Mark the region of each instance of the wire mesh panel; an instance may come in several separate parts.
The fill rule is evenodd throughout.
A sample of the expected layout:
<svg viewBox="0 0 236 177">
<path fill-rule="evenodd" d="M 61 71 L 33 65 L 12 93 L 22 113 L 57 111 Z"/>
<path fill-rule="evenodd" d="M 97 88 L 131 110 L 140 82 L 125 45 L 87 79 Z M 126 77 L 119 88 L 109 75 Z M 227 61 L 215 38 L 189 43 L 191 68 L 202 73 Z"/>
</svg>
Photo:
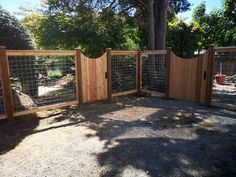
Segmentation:
<svg viewBox="0 0 236 177">
<path fill-rule="evenodd" d="M 166 78 L 165 59 L 165 54 L 157 54 L 159 55 L 151 54 L 144 54 L 141 56 L 142 60 L 142 87 L 143 91 L 147 91 L 160 92 L 165 92 Z"/>
<path fill-rule="evenodd" d="M 58 103 L 62 103 L 76 100 L 76 91 L 75 68 L 74 57 L 64 56 L 8 56 L 9 63 L 11 80 L 13 97 L 14 101 L 14 108 L 16 112 L 39 107 L 42 106 L 46 106 Z"/>
<path fill-rule="evenodd" d="M 137 89 L 136 88 L 136 61 L 137 55 L 113 55 L 111 58 L 111 69 L 112 89 L 112 93 L 116 93 L 128 91 Z"/>
<path fill-rule="evenodd" d="M 236 52 L 215 52 L 214 59 L 214 67 L 213 94 L 212 103 L 215 104 L 234 106 L 236 109 Z"/>
<path fill-rule="evenodd" d="M 2 87 L 2 83 L 0 79 L 0 114 L 3 114 L 4 112 L 4 107 L 3 100 Z"/>
</svg>

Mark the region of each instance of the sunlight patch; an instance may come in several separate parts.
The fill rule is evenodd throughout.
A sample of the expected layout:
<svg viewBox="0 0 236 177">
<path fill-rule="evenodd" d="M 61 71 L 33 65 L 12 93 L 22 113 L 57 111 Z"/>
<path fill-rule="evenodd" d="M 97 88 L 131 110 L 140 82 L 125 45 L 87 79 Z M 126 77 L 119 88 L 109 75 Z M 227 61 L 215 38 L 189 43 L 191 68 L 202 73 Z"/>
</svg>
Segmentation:
<svg viewBox="0 0 236 177">
<path fill-rule="evenodd" d="M 137 169 L 129 165 L 123 170 L 123 171 L 120 176 L 121 176 L 138 177 L 136 176 L 141 177 L 149 177 L 151 176 L 147 174 L 149 173 L 148 171 L 144 171 L 139 169 Z"/>
<path fill-rule="evenodd" d="M 143 107 L 139 106 L 141 107 L 131 107 L 108 113 L 101 116 L 99 117 L 105 118 L 117 120 L 126 121 L 146 120 L 159 111 L 163 109 L 153 108 Z"/>
</svg>

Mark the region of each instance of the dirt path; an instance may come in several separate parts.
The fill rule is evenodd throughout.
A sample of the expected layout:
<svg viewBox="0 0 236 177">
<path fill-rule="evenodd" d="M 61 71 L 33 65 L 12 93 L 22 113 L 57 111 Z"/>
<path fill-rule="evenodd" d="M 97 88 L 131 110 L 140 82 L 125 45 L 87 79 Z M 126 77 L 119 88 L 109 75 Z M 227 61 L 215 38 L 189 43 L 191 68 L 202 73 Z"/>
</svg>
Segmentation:
<svg viewBox="0 0 236 177">
<path fill-rule="evenodd" d="M 55 177 L 84 176 L 138 176 L 142 177 L 155 176 L 231 176 L 236 173 L 236 112 L 227 111 L 222 109 L 206 107 L 191 103 L 148 97 L 141 98 L 133 97 L 119 99 L 112 103 L 102 102 L 75 107 L 69 109 L 44 112 L 19 118 L 12 123 L 0 123 L 0 177 L 6 177 L 16 176 L 19 177 L 33 177 L 51 176 Z"/>
</svg>

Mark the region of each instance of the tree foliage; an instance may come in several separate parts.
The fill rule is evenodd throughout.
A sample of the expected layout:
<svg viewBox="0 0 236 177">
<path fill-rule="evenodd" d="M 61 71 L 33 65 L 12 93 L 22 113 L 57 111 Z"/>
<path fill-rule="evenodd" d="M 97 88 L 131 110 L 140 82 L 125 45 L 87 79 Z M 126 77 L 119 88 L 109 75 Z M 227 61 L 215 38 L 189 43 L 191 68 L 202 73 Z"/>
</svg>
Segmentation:
<svg viewBox="0 0 236 177">
<path fill-rule="evenodd" d="M 25 27 L 22 26 L 15 17 L 11 15 L 0 7 L 0 45 L 2 46 L 6 46 L 7 49 L 33 49 L 34 47 L 33 42 L 30 35 Z"/>
<path fill-rule="evenodd" d="M 74 12 L 72 16 L 68 15 L 67 11 L 53 11 L 53 13 L 48 13 L 41 15 L 36 15 L 34 14 L 28 17 L 23 20 L 23 24 L 29 28 L 32 33 L 33 33 L 37 43 L 41 48 L 52 49 L 73 49 L 77 47 L 81 47 L 82 51 L 91 56 L 96 56 L 101 55 L 104 51 L 104 49 L 110 47 L 114 49 L 124 49 L 129 50 L 138 48 L 138 44 L 141 42 L 139 36 L 142 32 L 135 26 L 130 17 L 123 15 L 118 15 L 109 9 L 104 10 L 101 12 L 97 13 L 93 10 L 85 6 L 81 5 L 79 12 Z M 36 19 L 37 23 L 34 23 Z"/>
<path fill-rule="evenodd" d="M 25 27 L 22 26 L 15 17 L 11 15 L 6 11 L 0 8 L 0 44 L 1 46 L 5 46 L 8 50 L 11 49 L 34 49 L 34 45 L 30 35 Z M 30 57 L 32 58 L 27 61 L 21 58 L 17 58 L 17 60 L 11 60 L 10 64 L 17 65 L 21 65 L 21 68 L 17 74 L 17 76 L 11 75 L 11 77 L 18 77 L 18 78 L 21 83 L 22 88 L 24 92 L 29 94 L 30 95 L 36 95 L 38 91 L 37 86 L 37 79 L 36 72 L 35 57 Z M 28 74 L 30 73 L 32 74 L 29 78 Z M 27 67 L 27 66 L 31 66 L 32 67 Z"/>
<path fill-rule="evenodd" d="M 181 57 L 191 57 L 194 53 L 195 51 L 199 49 L 199 41 L 198 39 L 200 38 L 201 32 L 200 28 L 195 24 L 194 23 L 188 24 L 183 21 L 184 20 L 178 19 L 177 18 L 169 22 L 167 32 L 167 46 L 171 47 L 175 54 Z"/>
<path fill-rule="evenodd" d="M 207 45 L 212 44 L 215 46 L 231 46 L 236 44 L 236 21 L 231 18 L 227 17 L 224 12 L 224 8 L 220 9 L 215 9 L 208 14 L 206 14 L 206 8 L 204 3 L 201 3 L 194 11 L 193 15 L 193 19 L 199 26 L 201 30 L 202 31 L 201 36 L 199 39 L 202 48 Z"/>
<path fill-rule="evenodd" d="M 127 49 L 127 50 L 140 48 L 147 49 L 147 42 L 148 30 L 147 25 L 148 10 L 146 7 L 148 1 L 140 0 L 89 0 L 46 0 L 46 9 L 40 14 L 33 14 L 27 17 L 23 20 L 23 24 L 30 30 L 39 48 L 52 49 L 72 49 L 79 47 L 87 54 L 91 56 L 97 56 L 103 53 L 105 48 L 110 47 L 117 50 L 122 49 Z M 212 11 L 210 14 L 206 14 L 206 7 L 204 2 L 194 9 L 193 20 L 191 23 L 186 23 L 182 20 L 169 18 L 167 30 L 167 46 L 172 47 L 175 52 L 181 56 L 188 56 L 210 44 L 217 46 L 226 46 L 235 45 L 235 6 L 234 0 L 224 0 L 224 6 L 220 9 Z M 186 0 L 169 0 L 169 13 L 173 16 L 178 13 L 188 10 L 191 4 Z M 155 14 L 159 9 L 154 9 Z M 154 2 L 159 2 L 159 0 L 155 0 Z M 155 35 L 158 33 L 155 30 Z M 158 24 L 154 26 L 157 28 Z"/>
<path fill-rule="evenodd" d="M 41 48 L 52 49 L 50 48 L 71 49 L 78 47 L 82 48 L 82 51 L 91 56 L 97 56 L 104 52 L 105 48 L 110 47 L 114 49 L 135 49 L 140 48 L 145 49 L 147 46 L 147 10 L 145 7 L 147 1 L 141 0 L 136 1 L 132 0 L 77 0 L 45 0 L 46 8 L 41 15 L 37 14 L 32 14 L 24 19 L 23 24 L 29 28 L 38 46 Z M 187 0 L 170 0 L 169 4 L 173 12 L 176 13 L 187 10 L 190 5 Z"/>
</svg>

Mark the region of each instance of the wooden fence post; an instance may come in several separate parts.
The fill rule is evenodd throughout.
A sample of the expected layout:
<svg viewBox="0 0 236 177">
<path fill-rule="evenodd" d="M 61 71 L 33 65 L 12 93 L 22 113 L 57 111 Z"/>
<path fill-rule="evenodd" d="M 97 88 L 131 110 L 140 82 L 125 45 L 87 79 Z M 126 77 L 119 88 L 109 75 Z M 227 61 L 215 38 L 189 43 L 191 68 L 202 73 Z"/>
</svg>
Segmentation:
<svg viewBox="0 0 236 177">
<path fill-rule="evenodd" d="M 169 89 L 170 82 L 169 84 L 170 80 L 170 68 L 171 60 L 170 62 L 171 58 L 171 48 L 167 48 L 166 51 L 167 51 L 166 56 L 166 80 L 165 95 L 168 99 L 169 97 L 169 93 L 170 87 Z"/>
<path fill-rule="evenodd" d="M 11 85 L 10 75 L 8 59 L 6 55 L 6 50 L 4 46 L 0 46 L 0 62 L 2 69 L 2 90 L 3 94 L 4 110 L 6 114 L 9 119 L 13 119 L 14 106 L 13 101 Z"/>
<path fill-rule="evenodd" d="M 108 87 L 108 100 L 110 101 L 112 97 L 112 82 L 111 78 L 112 80 L 111 75 L 111 50 L 112 50 L 111 48 L 107 48 L 106 50 L 107 56 L 107 81 L 108 85 L 107 83 Z"/>
<path fill-rule="evenodd" d="M 214 52 L 213 45 L 209 45 L 208 48 L 207 65 L 206 80 L 207 78 L 206 90 L 205 105 L 209 105 L 211 104 L 212 96 L 213 79 L 213 73 L 214 57 Z"/>
<path fill-rule="evenodd" d="M 137 61 L 137 88 L 139 95 L 141 93 L 142 89 L 142 60 L 141 51 L 139 48 L 138 52 Z"/>
<path fill-rule="evenodd" d="M 76 59 L 75 63 L 76 67 L 76 84 L 77 94 L 76 92 L 77 96 L 77 100 L 79 103 L 83 103 L 83 87 L 82 83 L 83 85 L 82 81 L 83 83 L 82 72 L 82 65 L 81 52 L 82 51 L 78 48 L 75 49 L 76 53 Z"/>
</svg>

